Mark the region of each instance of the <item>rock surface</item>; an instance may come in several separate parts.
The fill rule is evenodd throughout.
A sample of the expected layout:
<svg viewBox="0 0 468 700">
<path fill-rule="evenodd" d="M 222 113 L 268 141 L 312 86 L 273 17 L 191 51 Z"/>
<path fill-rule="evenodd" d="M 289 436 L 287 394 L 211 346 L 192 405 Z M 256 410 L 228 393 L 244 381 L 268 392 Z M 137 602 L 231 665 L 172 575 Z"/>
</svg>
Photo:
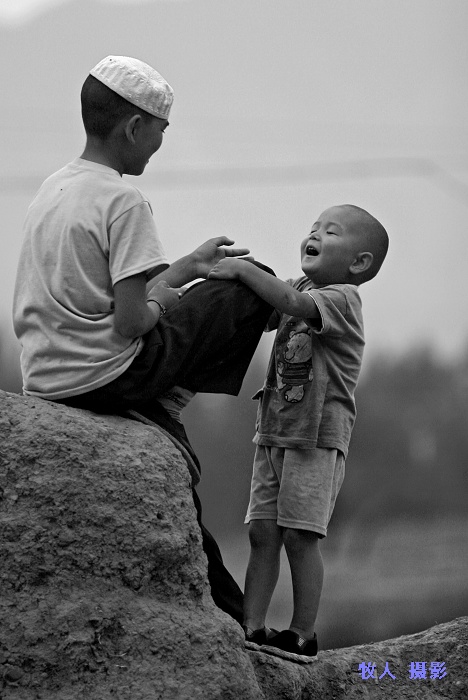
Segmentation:
<svg viewBox="0 0 468 700">
<path fill-rule="evenodd" d="M 197 700 L 292 700 L 346 698 L 467 698 L 468 617 L 420 633 L 385 642 L 319 653 L 314 664 L 302 666 L 257 652 L 245 652 L 241 628 L 212 603 L 206 576 L 206 565 L 190 489 L 190 479 L 184 460 L 170 441 L 155 428 L 114 416 L 103 416 L 0 391 L 0 700 Z M 411 662 L 427 662 L 427 679 L 410 679 L 408 669 Z M 446 677 L 429 680 L 431 662 L 446 662 Z M 375 662 L 377 679 L 363 679 L 358 665 Z M 379 680 L 387 661 L 395 680 L 388 675 Z"/>
<path fill-rule="evenodd" d="M 435 700 L 468 700 L 468 617 L 463 617 L 431 628 L 422 632 L 376 643 L 320 652 L 313 664 L 302 666 L 256 652 L 251 653 L 257 679 L 263 694 L 257 697 L 267 700 L 355 700 L 361 699 L 382 700 L 404 700 L 408 699 Z M 440 666 L 440 678 L 431 678 L 431 665 L 435 662 L 444 662 L 444 669 Z M 367 677 L 372 662 L 375 666 L 374 677 Z M 424 668 L 410 665 L 421 662 L 426 664 Z M 424 674 L 425 678 L 417 677 L 418 669 Z M 368 664 L 366 669 L 359 668 L 362 663 Z"/>
</svg>

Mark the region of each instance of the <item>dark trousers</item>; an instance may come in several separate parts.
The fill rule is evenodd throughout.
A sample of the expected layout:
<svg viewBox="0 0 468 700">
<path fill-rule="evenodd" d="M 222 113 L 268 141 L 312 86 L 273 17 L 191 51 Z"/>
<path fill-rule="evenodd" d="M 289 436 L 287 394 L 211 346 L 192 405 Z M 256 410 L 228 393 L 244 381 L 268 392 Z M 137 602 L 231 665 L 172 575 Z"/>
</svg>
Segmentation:
<svg viewBox="0 0 468 700">
<path fill-rule="evenodd" d="M 231 281 L 206 280 L 190 287 L 177 305 L 171 308 L 145 337 L 143 350 L 123 374 L 108 384 L 85 394 L 62 399 L 62 403 L 100 413 L 114 414 L 134 409 L 151 419 L 153 415 L 156 398 L 176 384 L 194 392 L 238 394 L 248 366 L 272 311 L 271 307 L 241 282 Z M 203 548 L 208 560 L 208 577 L 214 603 L 242 624 L 243 595 L 237 584 L 224 566 L 218 544 L 201 522 L 201 503 L 194 488 L 193 496 L 203 540 Z M 188 441 L 182 425 L 183 434 Z"/>
<path fill-rule="evenodd" d="M 202 509 L 200 500 L 195 489 L 193 489 L 193 496 L 197 514 L 197 519 L 201 530 L 202 538 L 202 544 L 208 563 L 208 578 L 213 600 L 216 605 L 242 625 L 243 621 L 243 593 L 232 576 L 226 568 L 223 562 L 222 556 L 218 545 L 214 538 L 202 523 Z"/>
</svg>

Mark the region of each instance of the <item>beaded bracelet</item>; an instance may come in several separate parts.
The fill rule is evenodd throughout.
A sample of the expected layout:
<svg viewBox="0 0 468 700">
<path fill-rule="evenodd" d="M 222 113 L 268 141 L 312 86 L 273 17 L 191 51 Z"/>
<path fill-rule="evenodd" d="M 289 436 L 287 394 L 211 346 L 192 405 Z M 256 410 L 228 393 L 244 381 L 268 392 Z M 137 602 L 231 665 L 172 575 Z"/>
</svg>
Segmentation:
<svg viewBox="0 0 468 700">
<path fill-rule="evenodd" d="M 160 316 L 162 316 L 167 313 L 167 308 L 160 302 L 157 300 L 153 298 L 151 298 L 146 301 L 151 302 L 149 301 L 156 303 L 160 308 Z"/>
</svg>

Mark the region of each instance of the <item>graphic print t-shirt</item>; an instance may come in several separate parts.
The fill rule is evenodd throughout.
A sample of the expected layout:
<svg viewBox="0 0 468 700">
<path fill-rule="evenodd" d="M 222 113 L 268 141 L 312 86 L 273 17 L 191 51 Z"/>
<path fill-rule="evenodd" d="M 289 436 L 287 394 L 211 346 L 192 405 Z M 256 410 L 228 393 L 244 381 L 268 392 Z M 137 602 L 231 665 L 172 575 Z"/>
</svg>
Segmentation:
<svg viewBox="0 0 468 700">
<path fill-rule="evenodd" d="M 316 289 L 305 276 L 291 283 L 294 288 L 311 296 L 316 303 L 320 313 L 320 320 L 304 319 L 278 313 L 279 325 L 268 368 L 266 381 L 260 395 L 255 443 L 280 447 L 299 448 L 325 447 L 339 449 L 346 456 L 356 413 L 354 394 L 361 366 L 364 343 L 363 324 L 358 288 L 353 285 L 331 285 Z"/>
</svg>

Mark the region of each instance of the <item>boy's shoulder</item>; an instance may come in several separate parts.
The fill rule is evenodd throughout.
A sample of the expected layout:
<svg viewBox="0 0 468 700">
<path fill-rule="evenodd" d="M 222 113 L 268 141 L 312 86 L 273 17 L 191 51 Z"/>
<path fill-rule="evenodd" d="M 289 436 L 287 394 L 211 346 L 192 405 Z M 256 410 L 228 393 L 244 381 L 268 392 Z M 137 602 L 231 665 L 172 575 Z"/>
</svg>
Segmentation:
<svg viewBox="0 0 468 700">
<path fill-rule="evenodd" d="M 312 291 L 317 292 L 318 295 L 326 295 L 341 294 L 348 296 L 359 298 L 359 288 L 355 285 L 347 283 L 342 283 L 330 284 L 319 287 L 315 287 L 312 281 L 307 276 L 302 276 L 298 278 L 285 280 L 298 291 L 303 292 L 307 291 L 308 292 Z"/>
<path fill-rule="evenodd" d="M 118 171 L 105 165 L 78 157 L 71 161 L 48 177 L 43 183 L 39 191 L 58 188 L 63 192 L 68 185 L 72 185 L 75 193 L 88 191 L 94 196 L 108 195 L 112 198 L 116 197 L 123 198 L 131 203 L 135 204 L 148 201 L 147 197 L 132 183 L 122 178 Z"/>
</svg>

